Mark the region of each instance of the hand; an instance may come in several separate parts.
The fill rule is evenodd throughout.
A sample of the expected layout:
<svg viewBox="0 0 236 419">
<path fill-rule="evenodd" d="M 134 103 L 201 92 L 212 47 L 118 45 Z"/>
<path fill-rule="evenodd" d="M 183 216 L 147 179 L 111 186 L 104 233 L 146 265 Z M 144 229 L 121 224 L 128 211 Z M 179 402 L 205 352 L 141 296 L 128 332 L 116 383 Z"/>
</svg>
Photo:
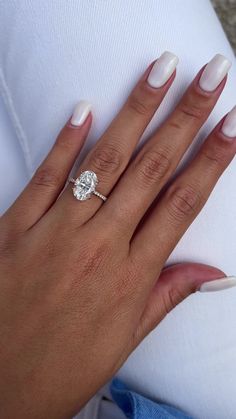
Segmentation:
<svg viewBox="0 0 236 419">
<path fill-rule="evenodd" d="M 6 418 L 66 418 L 78 411 L 101 386 L 113 376 L 131 352 L 174 306 L 200 287 L 204 281 L 225 276 L 221 271 L 207 266 L 191 264 L 179 265 L 161 271 L 168 257 L 184 233 L 202 208 L 218 179 L 233 158 L 236 150 L 236 141 L 225 136 L 221 130 L 223 120 L 213 130 L 191 163 L 156 201 L 157 196 L 172 175 L 184 153 L 212 110 L 223 89 L 226 77 L 213 92 L 202 91 L 198 83 L 203 69 L 196 77 L 173 112 L 131 161 L 131 155 L 138 141 L 174 80 L 175 74 L 160 88 L 152 88 L 147 81 L 153 62 L 135 86 L 121 110 L 83 162 L 80 169 L 96 171 L 99 181 L 98 190 L 109 198 L 106 202 L 95 196 L 85 201 L 77 201 L 72 193 L 72 184 L 64 186 L 72 166 L 82 147 L 92 122 L 91 111 L 82 124 L 75 126 L 70 120 L 60 133 L 53 148 L 24 191 L 0 220 L 1 277 L 0 290 L 0 331 L 1 341 L 0 364 L 0 416 Z"/>
</svg>

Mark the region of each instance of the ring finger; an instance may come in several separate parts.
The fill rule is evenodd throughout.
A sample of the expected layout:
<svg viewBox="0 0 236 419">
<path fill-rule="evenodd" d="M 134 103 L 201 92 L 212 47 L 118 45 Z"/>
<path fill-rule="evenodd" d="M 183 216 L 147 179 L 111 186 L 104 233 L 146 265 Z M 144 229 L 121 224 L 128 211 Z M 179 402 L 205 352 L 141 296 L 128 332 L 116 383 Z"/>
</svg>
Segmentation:
<svg viewBox="0 0 236 419">
<path fill-rule="evenodd" d="M 236 106 L 226 117 L 221 120 L 210 134 L 189 166 L 176 179 L 163 195 L 159 203 L 153 208 L 151 213 L 135 236 L 132 242 L 131 249 L 132 256 L 141 262 L 147 267 L 155 272 L 156 266 L 157 254 L 160 262 L 164 263 L 177 243 L 203 207 L 221 175 L 234 157 L 236 152 Z"/>
<path fill-rule="evenodd" d="M 173 54 L 169 52 L 165 52 L 155 62 L 151 63 L 132 91 L 124 105 L 116 117 L 97 143 L 89 153 L 83 162 L 80 168 L 80 173 L 87 170 L 94 171 L 99 179 L 98 191 L 104 195 L 108 195 L 125 169 L 136 145 L 160 104 L 165 96 L 173 81 L 175 76 L 175 69 L 179 59 Z M 71 211 L 70 218 L 79 225 L 87 221 L 98 210 L 102 203 L 101 199 L 94 196 L 92 200 L 80 202 L 79 211 L 78 204 L 73 196 L 70 184 L 64 191 L 55 206 L 56 213 Z"/>
</svg>

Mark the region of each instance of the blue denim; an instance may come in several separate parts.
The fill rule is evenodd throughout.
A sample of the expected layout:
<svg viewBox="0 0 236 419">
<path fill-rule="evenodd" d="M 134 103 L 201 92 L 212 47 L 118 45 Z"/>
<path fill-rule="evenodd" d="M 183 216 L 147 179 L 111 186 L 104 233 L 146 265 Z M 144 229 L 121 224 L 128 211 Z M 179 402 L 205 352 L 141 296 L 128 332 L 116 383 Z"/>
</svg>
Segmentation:
<svg viewBox="0 0 236 419">
<path fill-rule="evenodd" d="M 183 419 L 192 419 L 191 417 L 172 407 L 168 405 L 162 403 L 158 403 L 148 399 L 128 389 L 128 387 L 121 381 L 116 378 L 112 381 L 110 388 L 113 399 L 119 407 L 129 419 L 176 419 L 174 418 Z"/>
</svg>

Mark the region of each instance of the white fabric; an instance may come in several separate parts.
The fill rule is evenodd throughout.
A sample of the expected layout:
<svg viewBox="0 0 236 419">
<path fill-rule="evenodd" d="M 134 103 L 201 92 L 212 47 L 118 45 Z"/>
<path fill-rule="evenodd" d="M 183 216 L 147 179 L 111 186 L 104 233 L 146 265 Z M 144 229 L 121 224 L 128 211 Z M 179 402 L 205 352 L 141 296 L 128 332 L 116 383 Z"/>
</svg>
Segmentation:
<svg viewBox="0 0 236 419">
<path fill-rule="evenodd" d="M 5 211 L 20 192 L 28 178 L 24 159 L 24 155 L 14 131 L 1 96 L 0 94 L 0 180 L 1 178 L 0 187 L 0 214 Z"/>
<path fill-rule="evenodd" d="M 90 400 L 80 413 L 73 418 L 74 419 L 125 419 L 126 417 L 123 413 L 119 408 L 112 400 L 107 400 L 102 398 L 102 394 L 97 394 Z"/>
<path fill-rule="evenodd" d="M 233 65 L 226 88 L 219 102 L 195 142 L 192 151 L 221 117 L 235 104 L 236 63 L 232 51 L 208 0 L 109 0 L 44 0 L 2 0 L 0 4 L 0 90 L 6 109 L 1 114 L 3 137 L 1 141 L 1 164 L 0 203 L 2 212 L 15 197 L 26 181 L 25 168 L 29 178 L 50 148 L 58 132 L 71 113 L 75 104 L 83 98 L 93 103 L 93 124 L 83 156 L 114 116 L 138 78 L 150 62 L 165 50 L 174 51 L 180 58 L 176 82 L 143 136 L 143 141 L 154 131 L 180 97 L 181 93 L 202 65 L 216 53 L 222 53 L 233 60 Z M 236 288 L 216 294 L 196 295 L 191 297 L 170 314 L 130 357 L 118 375 L 135 389 L 146 395 L 172 404 L 201 419 L 235 418 L 236 406 L 235 392 L 236 388 L 236 303 Z M 171 256 L 169 262 L 196 261 L 216 265 L 230 275 L 236 274 L 235 245 L 236 230 L 235 215 L 236 191 L 235 185 L 236 167 L 234 161 L 217 185 L 204 209 L 185 235 Z M 13 143 L 17 138 L 25 159 L 20 161 L 20 151 L 16 142 L 13 150 Z M 10 118 L 12 126 L 8 127 Z"/>
</svg>

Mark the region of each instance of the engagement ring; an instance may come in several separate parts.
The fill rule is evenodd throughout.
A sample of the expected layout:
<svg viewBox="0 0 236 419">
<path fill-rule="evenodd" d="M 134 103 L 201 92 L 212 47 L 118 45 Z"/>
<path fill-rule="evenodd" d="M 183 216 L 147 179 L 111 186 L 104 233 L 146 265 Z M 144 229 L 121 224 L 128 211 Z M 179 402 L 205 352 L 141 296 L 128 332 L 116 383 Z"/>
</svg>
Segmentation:
<svg viewBox="0 0 236 419">
<path fill-rule="evenodd" d="M 98 179 L 96 174 L 92 171 L 83 171 L 80 176 L 76 179 L 70 178 L 69 181 L 70 182 L 74 184 L 73 190 L 73 194 L 77 200 L 83 201 L 88 199 L 91 198 L 92 194 L 96 195 L 104 201 L 106 201 L 107 198 L 97 191 L 96 192 L 96 187 L 98 183 Z"/>
</svg>

